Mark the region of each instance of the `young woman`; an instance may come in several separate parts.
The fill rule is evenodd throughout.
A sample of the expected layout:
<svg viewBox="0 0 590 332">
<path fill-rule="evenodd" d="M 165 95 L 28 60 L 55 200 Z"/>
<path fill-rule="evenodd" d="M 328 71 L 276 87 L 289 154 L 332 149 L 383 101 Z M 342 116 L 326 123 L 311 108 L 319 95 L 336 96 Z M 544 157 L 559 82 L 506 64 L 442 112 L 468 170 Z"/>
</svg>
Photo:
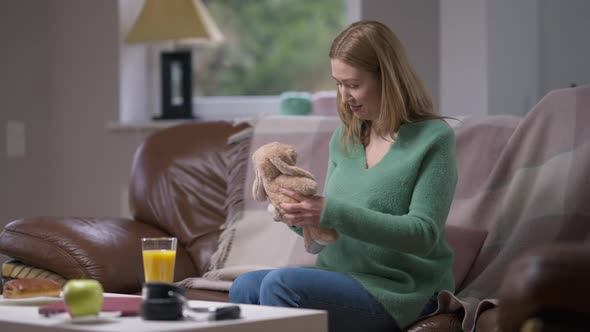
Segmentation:
<svg viewBox="0 0 590 332">
<path fill-rule="evenodd" d="M 286 211 L 282 221 L 297 230 L 302 226 L 311 225 L 334 229 L 341 235 L 336 243 L 326 246 L 318 256 L 315 268 L 286 268 L 251 272 L 238 277 L 229 291 L 231 302 L 320 309 L 329 311 L 329 331 L 395 331 L 406 327 L 422 316 L 436 310 L 436 293 L 442 290 L 455 291 L 451 267 L 454 255 L 445 240 L 444 227 L 454 193 L 457 177 L 454 133 L 442 118 L 433 111 L 431 99 L 411 66 L 401 43 L 391 30 L 379 22 L 363 21 L 352 24 L 335 38 L 330 49 L 331 69 L 338 88 L 338 111 L 342 124 L 333 134 L 324 196 L 302 196 L 290 191 L 283 192 L 299 202 L 280 206 Z"/>
</svg>

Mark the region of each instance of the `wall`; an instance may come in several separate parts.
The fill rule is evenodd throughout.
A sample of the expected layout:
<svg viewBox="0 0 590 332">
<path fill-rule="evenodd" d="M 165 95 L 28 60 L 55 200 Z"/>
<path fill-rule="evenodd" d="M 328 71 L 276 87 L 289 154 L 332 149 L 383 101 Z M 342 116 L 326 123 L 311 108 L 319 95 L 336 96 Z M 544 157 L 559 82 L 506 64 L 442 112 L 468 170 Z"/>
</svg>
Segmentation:
<svg viewBox="0 0 590 332">
<path fill-rule="evenodd" d="M 539 32 L 540 39 L 538 48 L 539 60 L 538 64 L 539 78 L 538 95 L 542 96 L 552 89 L 568 87 L 573 83 L 579 85 L 590 84 L 590 1 L 582 0 L 555 1 L 550 0 L 539 0 L 539 11 L 538 15 L 540 23 Z"/>
<path fill-rule="evenodd" d="M 506 0 L 488 1 L 487 11 L 488 69 L 488 114 L 508 114 L 523 115 L 527 113 L 539 99 L 538 88 L 539 66 L 538 44 L 540 38 L 545 39 L 545 35 L 539 34 L 538 5 L 538 0 L 522 0 L 518 1 Z"/>
<path fill-rule="evenodd" d="M 124 1 L 118 1 L 119 21 L 120 49 L 119 48 L 120 56 L 119 68 L 120 78 L 120 121 L 126 123 L 141 123 L 150 122 L 152 114 L 155 114 L 155 108 L 160 105 L 159 99 L 154 96 L 158 93 L 147 94 L 148 91 L 160 91 L 153 85 L 158 83 L 154 78 L 157 74 L 155 69 L 160 67 L 148 64 L 148 50 L 143 44 L 127 45 L 123 45 L 124 33 L 130 30 L 141 10 L 142 1 L 133 0 L 126 0 Z M 152 106 L 154 109 L 147 109 Z"/>
<path fill-rule="evenodd" d="M 58 215 L 97 216 L 120 216 L 120 186 L 127 182 L 132 154 L 137 144 L 132 138 L 114 134 L 107 130 L 107 123 L 119 119 L 119 57 L 118 2 L 114 0 L 103 1 L 79 0 L 53 0 L 50 11 L 52 38 L 51 67 L 52 104 L 52 135 L 53 143 L 52 156 L 55 167 L 52 175 L 54 194 L 53 212 Z"/>
<path fill-rule="evenodd" d="M 51 136 L 51 91 L 49 67 L 50 60 L 49 21 L 49 2 L 30 0 L 0 0 L 0 42 L 2 46 L 0 53 L 0 165 L 0 228 L 10 220 L 23 217 L 46 213 L 53 205 L 50 180 L 54 167 L 50 153 L 52 141 Z M 8 158 L 6 151 L 6 123 L 14 121 L 23 123 L 25 127 L 25 157 Z M 0 262 L 4 259 L 0 254 Z"/>
<path fill-rule="evenodd" d="M 415 0 L 411 1 L 401 0 L 366 0 L 361 2 L 360 11 L 360 18 L 364 20 L 377 20 L 386 24 L 393 30 L 403 43 L 413 65 L 432 97 L 435 109 L 439 109 L 440 101 L 439 53 L 439 2 L 428 0 Z"/>
<path fill-rule="evenodd" d="M 488 59 L 489 55 L 487 31 L 488 20 L 486 0 L 448 0 L 441 3 L 440 8 L 440 58 L 434 59 L 440 67 L 440 80 L 439 84 L 441 105 L 441 114 L 453 116 L 471 114 L 483 115 L 488 113 Z"/>
</svg>

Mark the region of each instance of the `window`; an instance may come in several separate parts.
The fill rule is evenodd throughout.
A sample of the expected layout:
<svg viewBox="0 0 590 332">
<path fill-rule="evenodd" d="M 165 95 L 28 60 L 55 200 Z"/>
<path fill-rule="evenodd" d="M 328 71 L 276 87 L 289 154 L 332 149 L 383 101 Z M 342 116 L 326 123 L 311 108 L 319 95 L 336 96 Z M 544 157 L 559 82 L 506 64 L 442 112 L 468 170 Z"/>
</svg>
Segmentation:
<svg viewBox="0 0 590 332">
<path fill-rule="evenodd" d="M 334 90 L 334 84 L 331 78 L 328 52 L 332 40 L 346 25 L 346 0 L 336 0 L 204 0 L 203 2 L 225 36 L 225 43 L 215 46 L 200 46 L 193 50 L 193 96 L 262 96 L 277 95 L 285 91 L 307 91 Z"/>
</svg>

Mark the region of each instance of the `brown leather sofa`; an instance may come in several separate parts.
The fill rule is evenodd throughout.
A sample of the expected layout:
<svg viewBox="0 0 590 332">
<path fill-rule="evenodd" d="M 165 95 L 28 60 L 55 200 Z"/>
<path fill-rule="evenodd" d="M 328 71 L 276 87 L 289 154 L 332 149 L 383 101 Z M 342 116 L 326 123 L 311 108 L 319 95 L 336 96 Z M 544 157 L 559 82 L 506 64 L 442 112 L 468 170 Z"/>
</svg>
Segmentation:
<svg viewBox="0 0 590 332">
<path fill-rule="evenodd" d="M 135 155 L 132 167 L 129 191 L 130 205 L 134 219 L 112 218 L 45 217 L 17 220 L 7 225 L 0 236 L 0 252 L 21 262 L 59 274 L 66 279 L 81 278 L 91 278 L 101 281 L 106 292 L 129 293 L 139 293 L 144 281 L 140 237 L 176 236 L 179 240 L 175 273 L 175 280 L 202 275 L 207 269 L 209 258 L 216 249 L 220 228 L 226 217 L 226 193 L 232 189 L 227 182 L 230 171 L 228 167 L 236 153 L 226 142 L 229 136 L 243 129 L 248 125 L 235 126 L 224 122 L 187 124 L 154 133 L 140 146 Z M 220 292 L 189 290 L 188 296 L 193 299 L 216 300 L 227 301 L 227 294 Z"/>
<path fill-rule="evenodd" d="M 65 279 L 88 278 L 99 280 L 107 292 L 139 293 L 143 280 L 143 273 L 140 243 L 140 237 L 175 236 L 179 238 L 175 280 L 202 275 L 207 269 L 209 258 L 216 248 L 221 226 L 232 204 L 225 199 L 240 178 L 234 168 L 235 158 L 244 147 L 227 145 L 227 137 L 244 129 L 247 125 L 234 126 L 224 122 L 185 124 L 157 132 L 149 137 L 136 152 L 132 168 L 130 187 L 130 203 L 134 219 L 110 218 L 45 217 L 16 220 L 7 225 L 0 235 L 0 252 L 20 262 L 58 274 Z M 505 331 L 518 331 L 525 320 L 537 315 L 546 303 L 553 312 L 588 312 L 590 261 L 586 246 L 566 249 L 537 251 L 516 262 L 507 275 L 502 292 L 500 309 L 488 310 L 481 315 L 476 325 L 476 331 L 494 331 L 501 327 Z M 461 331 L 460 312 L 431 316 L 410 327 L 408 331 Z M 188 290 L 188 297 L 192 299 L 227 301 L 227 293 L 201 290 Z M 569 286 L 567 294 L 577 299 L 572 303 L 559 298 L 565 284 Z M 542 300 L 545 293 L 550 296 L 548 300 Z"/>
<path fill-rule="evenodd" d="M 576 244 L 564 243 L 532 248 L 512 262 L 504 277 L 499 293 L 499 305 L 495 313 L 499 329 L 505 332 L 514 332 L 521 331 L 525 332 L 556 331 L 581 332 L 590 330 L 590 243 Z"/>
</svg>

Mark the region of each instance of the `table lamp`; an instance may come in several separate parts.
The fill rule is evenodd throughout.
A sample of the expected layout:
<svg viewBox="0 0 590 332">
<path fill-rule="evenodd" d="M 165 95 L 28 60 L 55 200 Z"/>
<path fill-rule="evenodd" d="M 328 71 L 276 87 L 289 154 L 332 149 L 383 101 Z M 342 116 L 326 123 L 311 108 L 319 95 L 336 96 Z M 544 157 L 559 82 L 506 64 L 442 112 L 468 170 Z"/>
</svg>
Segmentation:
<svg viewBox="0 0 590 332">
<path fill-rule="evenodd" d="M 146 0 L 140 14 L 126 37 L 125 43 L 153 43 L 165 41 L 172 41 L 174 45 L 173 50 L 162 52 L 160 57 L 161 77 L 161 88 L 162 114 L 154 119 L 188 119 L 193 118 L 192 109 L 192 70 L 191 51 L 188 45 L 194 45 L 209 42 L 220 42 L 224 39 L 222 34 L 205 7 L 200 0 Z"/>
</svg>

